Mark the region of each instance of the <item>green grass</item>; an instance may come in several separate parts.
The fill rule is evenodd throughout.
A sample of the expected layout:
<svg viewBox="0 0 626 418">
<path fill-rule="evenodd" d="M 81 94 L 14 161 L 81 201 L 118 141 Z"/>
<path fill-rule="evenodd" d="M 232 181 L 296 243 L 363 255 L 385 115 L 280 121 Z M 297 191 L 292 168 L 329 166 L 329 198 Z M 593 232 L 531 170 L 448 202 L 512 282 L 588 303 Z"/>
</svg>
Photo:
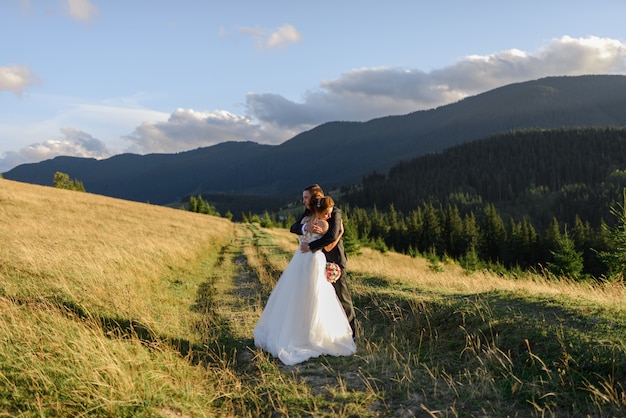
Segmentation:
<svg viewBox="0 0 626 418">
<path fill-rule="evenodd" d="M 204 215 L 73 192 L 0 180 L 0 234 L 6 238 L 0 250 L 0 416 L 191 417 L 219 416 L 362 417 L 430 416 L 437 417 L 617 417 L 626 415 L 626 290 L 614 284 L 592 284 L 549 280 L 535 276 L 508 278 L 477 272 L 469 274 L 446 262 L 433 272 L 428 260 L 366 249 L 349 259 L 350 283 L 358 318 L 357 354 L 350 357 L 321 357 L 290 368 L 253 346 L 252 331 L 273 286 L 296 248 L 294 237 L 286 231 L 239 224 Z"/>
<path fill-rule="evenodd" d="M 545 416 L 620 416 L 625 408 L 624 386 L 626 371 L 625 319 L 623 311 L 617 313 L 598 308 L 592 310 L 566 298 L 550 299 L 499 291 L 465 295 L 417 294 L 409 291 L 380 295 L 380 282 L 375 280 L 372 287 L 365 278 L 358 302 L 372 351 L 380 350 L 381 364 L 367 371 L 373 375 L 388 374 L 388 381 L 396 383 L 385 388 L 386 395 L 395 399 L 406 408 L 445 411 L 449 414 L 463 416 Z M 419 395 L 410 400 L 417 387 Z"/>
</svg>

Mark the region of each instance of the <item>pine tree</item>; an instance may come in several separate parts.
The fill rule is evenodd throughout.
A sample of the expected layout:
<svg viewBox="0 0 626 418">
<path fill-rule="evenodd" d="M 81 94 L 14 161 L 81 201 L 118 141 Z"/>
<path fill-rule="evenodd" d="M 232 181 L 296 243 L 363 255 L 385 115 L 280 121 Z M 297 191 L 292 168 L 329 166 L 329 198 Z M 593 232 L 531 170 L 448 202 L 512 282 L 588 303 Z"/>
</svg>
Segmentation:
<svg viewBox="0 0 626 418">
<path fill-rule="evenodd" d="M 400 214 L 396 211 L 394 204 L 392 203 L 389 208 L 388 221 L 388 225 L 389 227 L 387 243 L 396 251 L 403 252 L 407 250 L 410 246 L 406 234 L 406 227 L 403 219 Z"/>
<path fill-rule="evenodd" d="M 375 241 L 381 240 L 385 241 L 389 230 L 389 226 L 385 218 L 385 216 L 382 212 L 378 211 L 375 206 L 370 216 L 371 228 L 370 236 L 370 240 Z"/>
<path fill-rule="evenodd" d="M 269 228 L 273 228 L 274 226 L 274 222 L 268 211 L 266 210 L 263 215 L 261 219 L 260 224 L 262 227 Z"/>
<path fill-rule="evenodd" d="M 423 224 L 422 233 L 420 239 L 420 247 L 423 251 L 436 252 L 437 254 L 441 254 L 441 238 L 442 234 L 441 221 L 435 208 L 430 204 L 425 206 L 423 214 Z"/>
<path fill-rule="evenodd" d="M 358 240 L 366 242 L 370 239 L 371 233 L 371 222 L 370 218 L 365 209 L 361 208 L 356 208 L 352 209 L 343 209 L 343 216 L 349 218 L 351 222 L 352 228 Z"/>
<path fill-rule="evenodd" d="M 465 215 L 463 221 L 464 243 L 464 252 L 471 251 L 477 252 L 476 251 L 480 241 L 480 232 L 478 224 L 474 213 L 470 211 L 469 213 Z"/>
<path fill-rule="evenodd" d="M 446 209 L 444 227 L 445 250 L 452 258 L 457 258 L 464 254 L 463 231 L 463 222 L 460 215 L 458 207 L 455 205 L 449 205 Z"/>
<path fill-rule="evenodd" d="M 601 251 L 597 251 L 600 260 L 607 266 L 609 278 L 621 282 L 625 282 L 626 264 L 626 210 L 623 204 L 611 207 L 611 212 L 615 217 L 617 222 L 613 227 L 609 227 L 607 224 L 603 223 L 602 228 L 611 248 L 610 250 Z M 624 200 L 626 203 L 626 189 L 624 189 Z"/>
<path fill-rule="evenodd" d="M 509 218 L 508 237 L 509 237 L 508 241 L 507 250 L 504 261 L 507 265 L 516 264 L 526 264 L 524 263 L 520 263 L 520 259 L 523 257 L 525 248 L 525 238 L 521 223 L 517 223 L 513 218 Z"/>
<path fill-rule="evenodd" d="M 558 220 L 554 216 L 544 233 L 544 240 L 543 238 L 545 253 L 545 258 L 549 258 L 546 256 L 559 248 L 559 244 L 561 237 L 560 229 Z"/>
<path fill-rule="evenodd" d="M 473 244 L 460 259 L 460 264 L 466 271 L 471 272 L 478 270 L 482 266 L 477 252 Z"/>
<path fill-rule="evenodd" d="M 569 238 L 567 231 L 557 240 L 557 249 L 551 252 L 553 260 L 552 262 L 547 262 L 547 265 L 551 273 L 557 276 L 563 276 L 574 280 L 579 279 L 584 266 L 583 265 L 583 261 L 582 252 L 576 251 L 573 240 Z"/>
<path fill-rule="evenodd" d="M 538 248 L 539 236 L 534 227 L 528 219 L 525 216 L 521 224 L 523 239 L 523 259 L 525 259 L 528 266 L 535 265 L 538 261 L 539 253 Z"/>
<path fill-rule="evenodd" d="M 572 234 L 572 238 L 577 248 L 586 248 L 590 241 L 590 227 L 589 223 L 585 224 L 583 222 L 579 215 L 576 215 Z"/>
<path fill-rule="evenodd" d="M 204 214 L 208 214 L 208 207 L 207 202 L 203 199 L 201 195 L 198 195 L 197 198 L 197 212 Z"/>
<path fill-rule="evenodd" d="M 422 233 L 423 221 L 422 211 L 419 208 L 415 210 L 412 210 L 407 220 L 407 238 L 410 248 L 416 253 L 424 249 L 420 247 L 420 238 Z"/>
<path fill-rule="evenodd" d="M 361 246 L 355 231 L 349 218 L 344 215 L 342 218 L 344 228 L 344 232 L 342 238 L 343 240 L 345 253 L 348 255 L 356 255 L 360 253 Z"/>
<path fill-rule="evenodd" d="M 192 196 L 190 196 L 189 201 L 188 211 L 193 212 L 198 212 L 198 208 L 197 201 L 196 197 Z"/>
<path fill-rule="evenodd" d="M 483 251 L 488 260 L 495 262 L 501 261 L 502 252 L 506 245 L 507 237 L 506 230 L 503 222 L 494 205 L 489 203 L 484 210 L 484 219 L 481 237 Z"/>
</svg>

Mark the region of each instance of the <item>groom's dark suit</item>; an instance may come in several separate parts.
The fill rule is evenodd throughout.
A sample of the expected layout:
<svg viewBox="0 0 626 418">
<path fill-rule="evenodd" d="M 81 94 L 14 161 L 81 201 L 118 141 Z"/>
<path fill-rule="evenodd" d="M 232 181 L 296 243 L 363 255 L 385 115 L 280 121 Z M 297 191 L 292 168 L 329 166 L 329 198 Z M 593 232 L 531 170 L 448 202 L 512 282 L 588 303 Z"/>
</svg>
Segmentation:
<svg viewBox="0 0 626 418">
<path fill-rule="evenodd" d="M 347 283 L 347 275 L 346 270 L 347 258 L 345 254 L 343 239 L 340 239 L 336 246 L 330 251 L 326 252 L 323 248 L 337 239 L 340 233 L 342 218 L 342 214 L 340 208 L 334 207 L 331 216 L 328 220 L 329 228 L 325 235 L 318 239 L 309 243 L 309 249 L 314 252 L 323 249 L 327 261 L 336 263 L 340 266 L 342 272 L 340 277 L 333 285 L 338 298 L 345 312 L 354 337 L 356 337 L 355 326 L 355 312 Z M 290 231 L 295 234 L 302 235 L 302 220 L 305 216 L 309 216 L 311 213 L 307 208 L 300 218 L 291 226 Z"/>
</svg>

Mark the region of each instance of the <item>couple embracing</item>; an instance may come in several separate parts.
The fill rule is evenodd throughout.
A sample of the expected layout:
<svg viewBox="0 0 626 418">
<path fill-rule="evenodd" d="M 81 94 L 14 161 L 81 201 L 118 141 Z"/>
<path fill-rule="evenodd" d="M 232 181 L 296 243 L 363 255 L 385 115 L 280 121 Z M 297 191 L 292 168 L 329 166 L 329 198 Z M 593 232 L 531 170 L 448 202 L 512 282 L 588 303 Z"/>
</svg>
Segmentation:
<svg viewBox="0 0 626 418">
<path fill-rule="evenodd" d="M 300 245 L 274 287 L 261 316 L 254 330 L 255 345 L 277 357 L 286 365 L 293 365 L 320 355 L 348 356 L 355 353 L 355 313 L 347 283 L 346 260 L 342 237 L 343 229 L 340 210 L 334 206 L 333 198 L 324 195 L 320 186 L 315 184 L 304 189 L 302 194 L 305 211 L 289 230 L 298 235 Z M 342 274 L 332 284 L 326 279 L 326 261 L 338 264 Z"/>
</svg>

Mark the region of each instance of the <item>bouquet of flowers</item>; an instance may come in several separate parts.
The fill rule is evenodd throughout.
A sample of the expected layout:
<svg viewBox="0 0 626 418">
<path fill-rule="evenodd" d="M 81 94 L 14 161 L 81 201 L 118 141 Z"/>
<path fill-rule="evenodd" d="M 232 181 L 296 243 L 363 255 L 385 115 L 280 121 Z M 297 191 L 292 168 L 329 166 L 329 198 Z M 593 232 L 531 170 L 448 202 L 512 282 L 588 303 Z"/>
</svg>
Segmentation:
<svg viewBox="0 0 626 418">
<path fill-rule="evenodd" d="M 326 278 L 328 282 L 333 283 L 337 281 L 341 275 L 341 269 L 339 265 L 335 263 L 331 262 L 327 262 L 326 265 Z"/>
</svg>

